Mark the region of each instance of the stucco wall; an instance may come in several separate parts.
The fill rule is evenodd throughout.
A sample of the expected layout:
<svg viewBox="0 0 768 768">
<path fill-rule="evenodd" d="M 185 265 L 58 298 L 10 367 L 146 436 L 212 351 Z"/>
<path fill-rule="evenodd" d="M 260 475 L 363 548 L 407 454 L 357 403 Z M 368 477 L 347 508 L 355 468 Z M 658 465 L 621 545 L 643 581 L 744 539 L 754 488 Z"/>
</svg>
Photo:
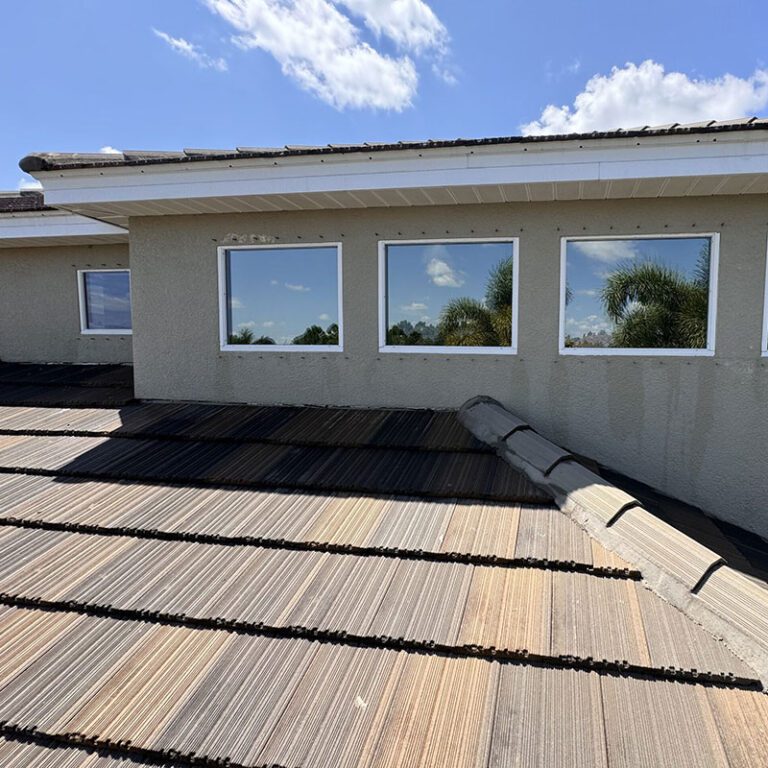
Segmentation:
<svg viewBox="0 0 768 768">
<path fill-rule="evenodd" d="M 132 336 L 81 335 L 78 302 L 77 270 L 85 268 L 111 268 L 128 266 L 128 245 L 90 245 L 0 249 L 0 360 L 19 362 L 122 363 L 132 360 Z"/>
<path fill-rule="evenodd" d="M 751 197 L 550 203 L 148 218 L 131 220 L 131 256 L 134 293 L 134 353 L 138 397 L 266 403 L 302 403 L 362 406 L 454 407 L 479 392 L 496 397 L 551 439 L 668 493 L 768 535 L 766 451 L 768 447 L 768 359 L 760 356 L 768 212 L 765 199 Z M 563 235 L 721 232 L 716 357 L 566 357 L 558 355 L 559 245 Z M 520 240 L 519 354 L 513 357 L 379 354 L 377 344 L 377 240 L 472 236 L 519 236 Z M 338 353 L 240 353 L 219 351 L 216 247 L 232 234 L 277 237 L 279 242 L 343 242 L 345 351 Z"/>
</svg>

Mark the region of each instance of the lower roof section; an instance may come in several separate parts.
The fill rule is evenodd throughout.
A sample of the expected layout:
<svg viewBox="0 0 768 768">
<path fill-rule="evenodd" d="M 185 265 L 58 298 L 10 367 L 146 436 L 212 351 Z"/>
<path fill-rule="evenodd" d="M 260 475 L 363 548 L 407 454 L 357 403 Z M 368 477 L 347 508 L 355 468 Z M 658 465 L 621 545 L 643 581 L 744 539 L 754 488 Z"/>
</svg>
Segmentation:
<svg viewBox="0 0 768 768">
<path fill-rule="evenodd" d="M 0 248 L 33 247 L 57 245 L 79 245 L 116 244 L 128 242 L 128 233 L 125 228 L 87 216 L 56 209 L 0 213 Z"/>
</svg>

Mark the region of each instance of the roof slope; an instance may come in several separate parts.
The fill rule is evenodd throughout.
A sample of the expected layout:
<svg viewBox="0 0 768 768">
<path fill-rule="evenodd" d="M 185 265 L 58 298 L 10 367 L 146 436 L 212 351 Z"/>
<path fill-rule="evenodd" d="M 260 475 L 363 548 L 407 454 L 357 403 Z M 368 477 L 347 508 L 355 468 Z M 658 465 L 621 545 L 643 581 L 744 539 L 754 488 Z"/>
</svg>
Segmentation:
<svg viewBox="0 0 768 768">
<path fill-rule="evenodd" d="M 0 214 L 22 213 L 44 211 L 53 209 L 45 205 L 44 200 L 43 193 L 35 190 L 23 190 L 16 193 L 0 193 Z"/>
<path fill-rule="evenodd" d="M 11 766 L 207 765 L 212 766 L 468 766 L 747 766 L 768 749 L 768 702 L 756 672 L 701 626 L 642 584 L 640 570 L 612 552 L 556 507 L 549 497 L 463 429 L 453 413 L 151 404 L 121 408 L 56 409 L 0 406 L 0 738 L 0 764 Z"/>
<path fill-rule="evenodd" d="M 459 147 L 475 147 L 514 144 L 548 143 L 560 141 L 585 141 L 616 138 L 639 138 L 768 130 L 768 118 L 752 117 L 721 121 L 712 120 L 688 124 L 677 123 L 658 126 L 640 126 L 635 128 L 556 135 L 508 136 L 474 139 L 433 140 L 324 145 L 320 146 L 240 147 L 233 149 L 186 149 L 182 151 L 132 151 L 104 154 L 41 152 L 27 155 L 19 163 L 21 169 L 28 173 L 81 168 L 104 168 L 122 166 L 197 162 L 214 160 L 223 161 L 240 159 L 384 152 L 388 151 L 433 149 Z"/>
</svg>

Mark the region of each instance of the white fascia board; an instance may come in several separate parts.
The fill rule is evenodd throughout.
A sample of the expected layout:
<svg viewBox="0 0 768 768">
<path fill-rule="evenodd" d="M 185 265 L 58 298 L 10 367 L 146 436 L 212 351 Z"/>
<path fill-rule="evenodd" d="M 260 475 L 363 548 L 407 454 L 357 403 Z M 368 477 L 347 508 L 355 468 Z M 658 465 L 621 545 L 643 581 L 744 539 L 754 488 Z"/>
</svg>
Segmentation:
<svg viewBox="0 0 768 768">
<path fill-rule="evenodd" d="M 620 139 L 579 143 L 525 144 L 486 147 L 396 151 L 383 153 L 312 156 L 177 163 L 34 173 L 43 184 L 49 204 L 65 206 L 80 204 L 236 196 L 508 184 L 715 176 L 768 173 L 768 133 L 759 137 L 706 139 L 647 139 L 642 143 Z"/>
<path fill-rule="evenodd" d="M 22 213 L 0 216 L 0 239 L 43 238 L 89 237 L 127 235 L 127 229 L 92 219 L 88 217 L 69 213 L 46 212 L 45 214 L 37 213 Z"/>
</svg>

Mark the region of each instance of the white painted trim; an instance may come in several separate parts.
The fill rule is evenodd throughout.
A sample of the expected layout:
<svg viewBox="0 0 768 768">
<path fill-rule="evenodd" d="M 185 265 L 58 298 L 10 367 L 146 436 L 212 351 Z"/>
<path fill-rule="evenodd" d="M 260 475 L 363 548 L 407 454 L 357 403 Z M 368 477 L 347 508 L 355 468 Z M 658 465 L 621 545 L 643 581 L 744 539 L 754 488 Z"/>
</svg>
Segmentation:
<svg viewBox="0 0 768 768">
<path fill-rule="evenodd" d="M 518 332 L 519 272 L 519 237 L 434 238 L 391 240 L 378 240 L 378 312 L 379 318 L 378 329 L 379 353 L 409 354 L 476 355 L 488 355 L 505 356 L 517 354 Z M 511 347 L 483 347 L 412 345 L 393 346 L 387 344 L 388 305 L 387 256 L 387 245 L 404 245 L 479 244 L 492 242 L 511 243 L 513 247 L 513 281 Z"/>
<path fill-rule="evenodd" d="M 558 350 L 560 355 L 571 356 L 592 356 L 685 357 L 691 356 L 710 357 L 715 355 L 718 274 L 719 264 L 719 250 L 720 235 L 716 232 L 688 232 L 686 233 L 640 234 L 621 234 L 561 237 L 560 256 L 560 292 Z M 710 279 L 708 303 L 707 347 L 699 349 L 631 348 L 565 348 L 565 301 L 567 280 L 566 275 L 566 259 L 567 243 L 577 241 L 611 240 L 670 239 L 690 239 L 693 238 L 711 238 L 710 259 Z"/>
<path fill-rule="evenodd" d="M 129 293 L 131 304 L 131 313 L 133 312 L 132 301 L 132 296 L 131 273 L 129 268 L 86 268 L 77 270 L 78 301 L 79 307 L 80 331 L 81 335 L 132 335 L 132 329 L 92 329 L 87 327 L 87 303 L 85 289 L 85 274 L 95 272 L 127 272 L 129 280 Z"/>
<path fill-rule="evenodd" d="M 218 246 L 217 251 L 219 322 L 219 351 L 242 353 L 265 352 L 313 353 L 342 352 L 344 348 L 343 291 L 343 260 L 342 253 L 343 247 L 341 242 L 321 242 L 319 243 L 291 243 Z M 337 286 L 339 345 L 244 345 L 229 344 L 227 278 L 227 263 L 226 256 L 229 251 L 242 250 L 306 249 L 335 247 L 337 251 Z"/>
<path fill-rule="evenodd" d="M 457 186 L 522 184 L 639 179 L 768 174 L 768 140 L 762 131 L 731 135 L 723 134 L 573 141 L 425 149 L 407 149 L 382 152 L 260 158 L 220 161 L 215 160 L 138 166 L 124 166 L 42 172 L 33 175 L 44 183 L 47 203 L 65 207 L 73 205 L 260 195 L 276 195 Z"/>
<path fill-rule="evenodd" d="M 84 216 L 65 212 L 49 211 L 45 212 L 23 212 L 0 215 L 0 239 L 91 237 L 109 236 L 112 240 L 117 236 L 124 236 L 127 243 L 128 233 L 126 229 Z"/>
<path fill-rule="evenodd" d="M 768 357 L 768 242 L 767 240 L 766 249 L 765 282 L 764 295 L 763 322 L 762 334 L 761 355 L 763 357 Z"/>
</svg>

